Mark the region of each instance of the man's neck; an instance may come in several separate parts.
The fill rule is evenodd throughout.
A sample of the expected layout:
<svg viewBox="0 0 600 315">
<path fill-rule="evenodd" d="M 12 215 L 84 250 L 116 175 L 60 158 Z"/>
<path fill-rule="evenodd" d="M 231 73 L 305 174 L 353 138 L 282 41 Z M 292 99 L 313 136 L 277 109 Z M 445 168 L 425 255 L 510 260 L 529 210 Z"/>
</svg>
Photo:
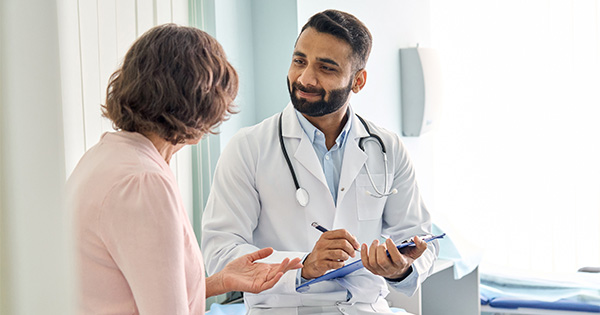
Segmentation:
<svg viewBox="0 0 600 315">
<path fill-rule="evenodd" d="M 326 146 L 328 150 L 333 147 L 335 143 L 337 138 L 343 129 L 348 120 L 348 105 L 346 104 L 336 111 L 332 113 L 323 116 L 317 117 L 313 117 L 302 114 L 309 122 L 323 133 L 325 137 Z"/>
</svg>

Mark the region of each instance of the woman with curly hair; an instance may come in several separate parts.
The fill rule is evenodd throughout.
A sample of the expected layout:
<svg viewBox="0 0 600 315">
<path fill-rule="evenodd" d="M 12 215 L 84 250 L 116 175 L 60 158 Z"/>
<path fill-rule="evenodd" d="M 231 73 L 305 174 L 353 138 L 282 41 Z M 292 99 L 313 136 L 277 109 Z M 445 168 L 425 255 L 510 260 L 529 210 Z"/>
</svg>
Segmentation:
<svg viewBox="0 0 600 315">
<path fill-rule="evenodd" d="M 122 66 L 110 78 L 103 115 L 111 120 L 117 131 L 104 134 L 96 145 L 86 152 L 68 180 L 67 189 L 68 205 L 73 214 L 77 244 L 78 279 L 80 288 L 79 311 L 83 314 L 204 314 L 206 297 L 232 291 L 260 292 L 273 286 L 286 271 L 302 267 L 298 259 L 286 259 L 277 265 L 254 262 L 270 255 L 274 249 L 264 248 L 233 261 L 221 272 L 206 278 L 201 252 L 183 204 L 175 178 L 169 166 L 170 158 L 183 146 L 196 143 L 234 112 L 232 102 L 238 91 L 238 77 L 217 41 L 202 31 L 194 28 L 167 24 L 150 29 L 134 43 L 125 56 Z"/>
</svg>

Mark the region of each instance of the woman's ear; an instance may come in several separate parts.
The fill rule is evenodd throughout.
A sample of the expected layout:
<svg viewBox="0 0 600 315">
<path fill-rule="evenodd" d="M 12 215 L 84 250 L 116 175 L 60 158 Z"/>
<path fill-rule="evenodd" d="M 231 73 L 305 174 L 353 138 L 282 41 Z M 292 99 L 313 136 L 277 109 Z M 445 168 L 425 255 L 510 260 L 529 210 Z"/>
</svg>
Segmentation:
<svg viewBox="0 0 600 315">
<path fill-rule="evenodd" d="M 358 93 L 365 86 L 367 77 L 367 73 L 365 69 L 361 69 L 355 74 L 354 81 L 352 88 L 353 93 Z"/>
</svg>

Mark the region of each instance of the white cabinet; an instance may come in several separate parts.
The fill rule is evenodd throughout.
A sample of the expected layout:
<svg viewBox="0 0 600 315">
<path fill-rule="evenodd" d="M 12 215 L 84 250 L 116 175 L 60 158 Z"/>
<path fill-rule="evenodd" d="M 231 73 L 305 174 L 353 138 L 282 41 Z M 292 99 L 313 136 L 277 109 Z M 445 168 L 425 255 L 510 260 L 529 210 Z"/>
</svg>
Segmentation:
<svg viewBox="0 0 600 315">
<path fill-rule="evenodd" d="M 454 267 L 453 262 L 446 260 L 437 260 L 434 265 L 434 269 L 433 274 L 429 276 L 413 296 L 409 297 L 390 288 L 390 293 L 386 298 L 390 303 L 392 307 L 397 307 L 405 309 L 406 311 L 416 315 L 446 315 L 450 314 L 471 315 L 480 315 L 479 278 L 478 269 L 458 280 L 454 280 Z"/>
</svg>

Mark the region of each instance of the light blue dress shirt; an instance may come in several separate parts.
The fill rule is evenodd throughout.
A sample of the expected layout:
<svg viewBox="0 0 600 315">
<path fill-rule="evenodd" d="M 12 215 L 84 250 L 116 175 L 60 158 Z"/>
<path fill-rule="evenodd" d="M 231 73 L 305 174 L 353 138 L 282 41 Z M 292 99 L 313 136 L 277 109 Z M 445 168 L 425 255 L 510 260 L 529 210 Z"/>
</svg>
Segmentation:
<svg viewBox="0 0 600 315">
<path fill-rule="evenodd" d="M 337 138 L 335 143 L 328 151 L 326 145 L 326 140 L 323 132 L 322 132 L 309 122 L 301 113 L 296 110 L 296 114 L 302 128 L 310 140 L 320 162 L 330 191 L 334 202 L 337 206 L 337 201 L 338 189 L 344 152 L 347 136 L 352 126 L 352 119 L 348 119 L 346 124 Z M 352 117 L 354 114 L 352 108 L 348 105 L 347 117 Z"/>
<path fill-rule="evenodd" d="M 337 206 L 337 197 L 342 164 L 346 140 L 352 125 L 352 119 L 348 119 L 346 124 L 337 138 L 335 143 L 330 150 L 327 150 L 324 134 L 307 120 L 299 111 L 295 110 L 296 115 L 303 130 L 311 142 L 320 163 L 323 169 L 328 186 L 334 202 Z M 297 285 L 309 281 L 301 277 L 301 269 L 298 269 L 296 281 Z M 354 114 L 352 108 L 348 105 L 347 118 Z M 351 296 L 349 290 L 347 299 L 350 300 Z M 305 255 L 302 260 L 306 259 Z"/>
</svg>

